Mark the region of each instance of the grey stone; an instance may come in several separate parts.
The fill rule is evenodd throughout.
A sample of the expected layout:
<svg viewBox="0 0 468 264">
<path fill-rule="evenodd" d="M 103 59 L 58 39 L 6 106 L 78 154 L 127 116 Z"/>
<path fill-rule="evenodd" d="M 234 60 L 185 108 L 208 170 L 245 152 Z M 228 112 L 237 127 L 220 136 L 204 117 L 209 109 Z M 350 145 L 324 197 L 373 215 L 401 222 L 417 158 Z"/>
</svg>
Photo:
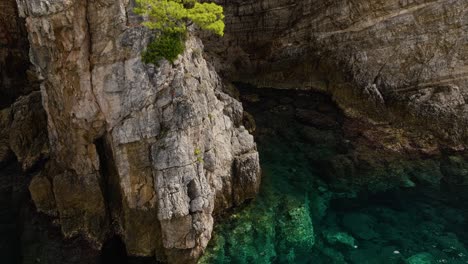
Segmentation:
<svg viewBox="0 0 468 264">
<path fill-rule="evenodd" d="M 207 245 L 212 233 L 214 210 L 223 210 L 255 196 L 260 182 L 258 153 L 252 136 L 241 125 L 243 110 L 240 102 L 223 93 L 223 83 L 218 75 L 202 56 L 193 56 L 194 51 L 200 52 L 204 49 L 201 42 L 191 32 L 186 42 L 186 50 L 173 64 L 162 60 L 160 65 L 144 64 L 141 60 L 141 54 L 151 38 L 151 32 L 136 23 L 142 20 L 132 13 L 132 6 L 127 0 L 85 1 L 57 1 L 36 0 L 32 1 L 18 1 L 20 12 L 25 18 L 31 46 L 31 60 L 42 79 L 41 93 L 48 120 L 48 132 L 51 155 L 49 178 L 53 179 L 52 185 L 54 196 L 49 196 L 46 178 L 35 178 L 31 187 L 33 198 L 39 210 L 51 213 L 54 203 L 63 232 L 67 237 L 82 234 L 97 246 L 101 245 L 105 236 L 115 231 L 121 236 L 130 255 L 155 256 L 160 260 L 175 263 L 194 262 Z M 110 228 L 109 220 L 114 224 L 116 228 Z"/>
</svg>

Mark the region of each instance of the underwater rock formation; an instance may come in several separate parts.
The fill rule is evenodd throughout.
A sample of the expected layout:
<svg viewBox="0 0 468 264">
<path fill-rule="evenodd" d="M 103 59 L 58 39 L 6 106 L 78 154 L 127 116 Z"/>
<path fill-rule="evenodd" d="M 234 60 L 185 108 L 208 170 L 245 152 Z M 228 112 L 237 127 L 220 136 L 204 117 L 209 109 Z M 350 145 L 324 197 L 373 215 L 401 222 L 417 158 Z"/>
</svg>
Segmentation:
<svg viewBox="0 0 468 264">
<path fill-rule="evenodd" d="M 468 260 L 467 252 L 468 238 L 466 202 L 468 186 L 459 180 L 462 174 L 466 178 L 467 154 L 433 156 L 399 155 L 384 149 L 376 149 L 371 145 L 363 145 L 359 135 L 349 140 L 341 128 L 347 119 L 326 95 L 315 92 L 251 88 L 241 89 L 241 98 L 255 99 L 244 102 L 244 107 L 256 120 L 255 136 L 260 154 L 263 174 L 261 191 L 254 201 L 238 210 L 217 225 L 213 239 L 200 263 L 278 263 L 351 264 L 374 263 L 397 264 L 406 263 L 445 263 L 462 264 Z M 314 112 L 325 113 L 338 123 L 340 127 L 324 126 L 323 119 L 305 121 L 299 113 Z M 453 186 L 458 186 L 456 190 L 440 184 L 442 177 Z M 428 262 L 426 255 L 432 256 Z"/>
<path fill-rule="evenodd" d="M 174 263 L 185 263 L 195 261 L 209 242 L 213 226 L 213 214 L 254 197 L 258 190 L 260 181 L 259 158 L 253 138 L 241 124 L 243 111 L 240 103 L 222 92 L 223 83 L 216 73 L 203 58 L 203 44 L 194 36 L 188 37 L 185 53 L 173 64 L 162 62 L 160 66 L 142 64 L 141 54 L 151 37 L 150 32 L 139 25 L 141 19 L 131 14 L 132 5 L 123 1 L 18 1 L 20 14 L 25 18 L 31 46 L 31 61 L 35 65 L 41 79 L 41 93 L 48 120 L 48 129 L 51 157 L 47 169 L 33 179 L 29 188 L 38 210 L 58 217 L 63 234 L 67 237 L 82 235 L 99 248 L 107 238 L 115 234 L 121 236 L 129 255 L 154 256 L 159 260 Z"/>
</svg>

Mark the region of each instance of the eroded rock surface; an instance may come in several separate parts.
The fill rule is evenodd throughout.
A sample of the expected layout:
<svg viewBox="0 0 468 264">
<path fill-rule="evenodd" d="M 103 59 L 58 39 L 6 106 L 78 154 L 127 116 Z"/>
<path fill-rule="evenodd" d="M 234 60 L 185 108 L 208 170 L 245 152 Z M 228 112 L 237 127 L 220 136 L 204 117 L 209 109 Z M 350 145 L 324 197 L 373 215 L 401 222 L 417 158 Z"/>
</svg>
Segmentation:
<svg viewBox="0 0 468 264">
<path fill-rule="evenodd" d="M 203 45 L 195 36 L 189 36 L 186 51 L 173 65 L 163 61 L 159 67 L 142 64 L 140 55 L 151 37 L 150 33 L 139 25 L 140 19 L 131 13 L 132 5 L 127 1 L 45 1 L 18 1 L 20 14 L 25 17 L 31 46 L 31 58 L 42 80 L 41 92 L 48 119 L 48 133 L 51 150 L 51 160 L 46 171 L 34 179 L 29 187 L 37 207 L 41 211 L 58 216 L 63 234 L 68 237 L 82 234 L 99 248 L 105 239 L 115 233 L 121 236 L 130 255 L 155 256 L 160 260 L 175 263 L 186 263 L 195 261 L 206 246 L 211 236 L 214 213 L 253 197 L 259 189 L 259 158 L 253 138 L 241 124 L 243 111 L 240 103 L 222 92 L 223 83 L 202 56 Z"/>
<path fill-rule="evenodd" d="M 22 165 L 23 170 L 27 171 L 32 169 L 41 161 L 47 158 L 49 149 L 48 148 L 46 125 L 46 115 L 42 107 L 41 96 L 39 92 L 35 91 L 26 96 L 20 97 L 11 107 L 10 113 L 11 117 L 11 122 L 8 129 L 7 128 L 10 147 L 17 159 Z"/>
<path fill-rule="evenodd" d="M 259 158 L 253 138 L 241 123 L 247 118 L 240 103 L 231 97 L 237 93 L 225 85 L 216 72 L 230 80 L 248 82 L 260 87 L 295 89 L 311 89 L 328 93 L 349 118 L 343 126 L 345 135 L 357 139 L 354 145 L 363 148 L 378 146 L 389 152 L 404 153 L 435 154 L 444 146 L 463 151 L 468 141 L 466 102 L 468 92 L 466 74 L 468 3 L 463 0 L 397 1 L 246 0 L 218 1 L 226 7 L 227 34 L 225 38 L 209 42 L 209 56 L 203 52 L 202 42 L 192 35 L 188 39 L 186 52 L 172 65 L 163 61 L 160 66 L 142 64 L 140 57 L 152 34 L 140 26 L 141 19 L 131 13 L 133 1 L 125 0 L 17 0 L 19 13 L 25 19 L 31 47 L 31 61 L 36 67 L 41 84 L 42 101 L 47 115 L 51 158 L 46 170 L 34 178 L 29 188 L 38 210 L 59 218 L 63 234 L 67 237 L 83 235 L 97 247 L 114 234 L 121 236 L 130 255 L 156 256 L 158 260 L 184 263 L 196 260 L 210 239 L 213 226 L 213 214 L 255 196 L 259 186 Z M 0 114 L 0 160 L 5 160 L 15 154 L 27 170 L 46 152 L 40 143 L 30 151 L 26 146 L 34 145 L 31 135 L 5 133 L 13 125 L 21 131 L 25 128 L 14 120 L 35 120 L 35 116 L 24 112 L 28 105 L 24 101 L 38 103 L 37 95 L 29 95 Z M 18 18 L 7 20 L 16 10 L 11 0 L 2 4 L 0 32 L 8 48 L 0 54 L 0 67 L 12 56 L 25 57 L 23 42 L 15 41 L 16 33 L 24 29 L 3 30 L 8 23 L 20 23 Z M 302 123 L 311 126 L 303 131 L 305 137 L 313 141 L 334 140 L 318 136 L 317 129 L 337 129 L 338 123 L 319 111 L 299 107 L 293 116 Z M 324 163 L 334 177 L 346 177 L 353 165 L 347 157 L 337 155 Z M 3 83 L 26 78 L 24 68 L 20 75 L 11 77 L 8 71 L 1 71 Z M 448 181 L 458 182 L 465 169 L 461 166 Z M 23 92 L 13 93 L 8 105 Z M 368 155 L 362 159 L 372 161 L 376 157 Z M 23 45 L 19 54 L 15 45 Z M 459 164 L 449 159 L 446 164 Z M 248 130 L 256 127 L 251 121 Z"/>
<path fill-rule="evenodd" d="M 22 165 L 23 170 L 27 171 L 33 169 L 39 162 L 47 157 L 48 148 L 46 126 L 46 118 L 41 101 L 41 94 L 37 92 L 39 88 L 35 80 L 34 75 L 29 69 L 31 65 L 28 58 L 29 46 L 24 20 L 18 16 L 16 1 L 12 0 L 5 0 L 0 3 L 0 166 L 5 165 L 16 158 Z"/>
<path fill-rule="evenodd" d="M 463 149 L 468 143 L 466 101 L 468 87 L 466 68 L 466 60 L 468 53 L 466 35 L 468 20 L 468 4 L 465 0 L 389 1 L 350 1 L 236 0 L 218 2 L 225 5 L 227 33 L 223 41 L 215 40 L 209 44 L 213 60 L 221 73 L 233 80 L 249 82 L 259 87 L 267 87 L 293 89 L 310 89 L 328 92 L 348 115 L 364 119 L 373 124 L 406 129 L 413 139 L 433 137 L 434 144 L 448 145 L 456 149 Z"/>
</svg>

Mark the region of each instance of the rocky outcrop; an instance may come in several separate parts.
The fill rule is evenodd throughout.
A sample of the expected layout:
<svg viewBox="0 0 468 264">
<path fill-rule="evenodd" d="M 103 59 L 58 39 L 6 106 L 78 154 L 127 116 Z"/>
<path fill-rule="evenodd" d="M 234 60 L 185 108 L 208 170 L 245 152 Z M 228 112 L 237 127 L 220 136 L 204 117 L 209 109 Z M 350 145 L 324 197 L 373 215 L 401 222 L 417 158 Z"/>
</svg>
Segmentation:
<svg viewBox="0 0 468 264">
<path fill-rule="evenodd" d="M 30 64 L 28 55 L 29 47 L 24 21 L 18 15 L 16 0 L 7 0 L 0 3 L 0 167 L 16 158 L 22 165 L 24 171 L 32 170 L 39 162 L 47 157 L 48 150 L 45 113 L 42 107 L 40 92 L 36 92 L 39 88 L 30 69 Z"/>
<path fill-rule="evenodd" d="M 371 125 L 382 125 L 394 128 L 404 128 L 415 142 L 422 138 L 432 137 L 435 145 L 463 149 L 468 142 L 466 99 L 468 87 L 465 63 L 468 52 L 466 42 L 468 3 L 462 0 L 392 1 L 294 1 L 290 0 L 272 1 L 236 0 L 238 1 L 217 1 L 225 5 L 227 33 L 223 41 L 219 40 L 208 42 L 210 53 L 220 72 L 232 80 L 249 82 L 259 87 L 267 87 L 291 89 L 312 89 L 329 93 L 347 114 L 364 120 Z"/>
<path fill-rule="evenodd" d="M 65 237 L 82 235 L 98 249 L 108 237 L 121 236 L 129 255 L 154 256 L 160 260 L 175 263 L 194 262 L 205 248 L 211 236 L 214 214 L 254 197 L 259 187 L 259 158 L 253 138 L 241 123 L 249 118 L 238 101 L 232 98 L 237 93 L 220 79 L 217 72 L 231 81 L 240 81 L 260 87 L 314 90 L 328 93 L 348 117 L 344 122 L 333 120 L 327 111 L 299 105 L 292 116 L 306 127 L 304 137 L 312 141 L 334 140 L 316 131 L 343 128 L 344 135 L 355 140 L 352 145 L 365 154 L 377 146 L 389 153 L 436 154 L 443 146 L 462 151 L 468 143 L 466 99 L 468 92 L 465 69 L 466 55 L 467 4 L 465 0 L 390 1 L 338 1 L 248 0 L 216 1 L 226 6 L 226 38 L 207 41 L 209 54 L 203 52 L 203 44 L 192 32 L 187 41 L 187 49 L 174 64 L 163 62 L 158 66 L 142 64 L 140 56 L 153 34 L 140 26 L 141 18 L 131 13 L 133 1 L 125 0 L 17 0 L 18 11 L 10 0 L 1 5 L 0 35 L 4 36 L 0 56 L 0 67 L 11 57 L 17 57 L 18 65 L 1 73 L 1 95 L 12 92 L 9 87 L 19 87 L 0 108 L 4 108 L 18 98 L 18 102 L 0 113 L 0 161 L 15 155 L 28 170 L 48 153 L 43 140 L 36 144 L 33 139 L 46 137 L 32 120 L 44 120 L 44 113 L 30 110 L 42 100 L 47 116 L 47 134 L 51 152 L 47 169 L 33 179 L 28 188 L 38 210 L 57 218 Z M 31 88 L 23 83 L 27 76 L 25 41 L 18 37 L 24 32 L 21 19 L 25 19 L 30 45 L 30 57 L 41 83 L 41 100 L 37 93 L 21 98 Z M 342 155 L 328 159 L 323 163 L 331 176 L 344 178 L 353 168 L 352 160 Z M 459 170 L 445 172 L 454 176 L 446 181 L 458 182 L 465 169 L 461 164 Z M 376 157 L 369 155 L 357 157 L 370 164 Z M 248 129 L 253 131 L 256 125 L 250 119 Z M 458 164 L 456 160 L 448 160 L 446 164 Z M 33 124 L 32 128 L 24 128 L 25 123 Z"/>
<path fill-rule="evenodd" d="M 23 170 L 26 171 L 33 169 L 40 162 L 48 157 L 48 148 L 47 133 L 45 125 L 46 123 L 46 115 L 42 107 L 40 92 L 36 91 L 29 94 L 29 95 L 20 97 L 10 108 L 2 110 L 9 116 L 10 120 L 6 122 L 4 132 L 6 132 L 4 139 L 8 139 L 8 145 L 16 157 L 16 158 L 22 166 Z"/>
<path fill-rule="evenodd" d="M 141 54 L 152 34 L 139 25 L 141 19 L 133 15 L 130 1 L 25 1 L 19 0 L 19 12 L 25 18 L 31 47 L 31 59 L 41 78 L 41 92 L 48 120 L 48 133 L 51 151 L 51 160 L 47 170 L 33 180 L 29 188 L 38 210 L 58 216 L 63 234 L 67 237 L 83 235 L 98 248 L 112 234 L 120 234 L 129 254 L 141 256 L 155 256 L 160 260 L 175 263 L 186 263 L 195 261 L 209 242 L 213 226 L 213 214 L 249 198 L 253 198 L 259 187 L 259 158 L 253 138 L 241 124 L 243 111 L 240 103 L 222 92 L 223 83 L 203 57 L 202 42 L 192 35 L 187 40 L 185 52 L 173 65 L 165 61 L 158 66 L 142 64 Z"/>
</svg>

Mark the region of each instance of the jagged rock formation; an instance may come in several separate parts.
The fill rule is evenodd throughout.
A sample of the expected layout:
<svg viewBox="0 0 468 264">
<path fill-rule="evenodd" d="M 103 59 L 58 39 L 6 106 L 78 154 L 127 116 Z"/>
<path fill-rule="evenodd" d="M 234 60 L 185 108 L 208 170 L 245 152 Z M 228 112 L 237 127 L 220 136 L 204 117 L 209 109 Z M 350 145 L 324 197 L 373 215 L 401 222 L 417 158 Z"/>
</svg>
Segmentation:
<svg viewBox="0 0 468 264">
<path fill-rule="evenodd" d="M 466 35 L 468 20 L 468 2 L 461 0 L 391 1 L 350 1 L 236 0 L 232 1 L 218 1 L 226 6 L 227 35 L 223 42 L 216 40 L 209 45 L 213 60 L 222 74 L 234 80 L 252 83 L 259 87 L 318 90 L 331 94 L 336 102 L 350 115 L 364 119 L 371 130 L 390 130 L 403 127 L 409 135 L 408 140 L 418 148 L 426 148 L 429 143 L 432 149 L 437 149 L 440 144 L 463 150 L 468 141 L 466 102 L 468 87 L 465 61 L 468 54 Z M 391 136 L 396 138 L 398 133 L 391 131 Z"/>
<path fill-rule="evenodd" d="M 29 210 L 27 186 L 30 180 L 29 173 L 34 173 L 42 167 L 43 161 L 48 157 L 48 148 L 46 115 L 43 109 L 38 85 L 30 68 L 28 36 L 25 27 L 25 21 L 19 17 L 15 0 L 5 0 L 0 2 L 0 231 L 1 235 L 0 250 L 2 261 L 11 263 L 28 262 L 28 253 L 21 240 L 24 234 L 28 233 L 27 229 L 32 229 L 35 225 L 27 223 L 33 222 L 33 217 L 28 217 L 26 222 L 21 216 L 23 212 Z M 36 238 L 31 238 L 32 243 L 38 243 Z M 35 256 L 34 261 L 39 257 Z M 33 250 L 37 249 L 37 244 Z"/>
<path fill-rule="evenodd" d="M 0 119 L 1 136 L 0 143 L 0 161 L 7 161 L 10 150 L 22 165 L 23 170 L 26 171 L 33 169 L 41 161 L 47 158 L 48 152 L 47 131 L 45 130 L 46 116 L 42 106 L 40 93 L 36 91 L 28 95 L 18 98 L 11 107 L 1 110 Z"/>
<path fill-rule="evenodd" d="M 25 171 L 33 169 L 36 164 L 47 157 L 48 149 L 46 128 L 46 117 L 42 106 L 40 93 L 37 91 L 39 87 L 35 81 L 33 74 L 29 71 L 30 65 L 28 54 L 29 48 L 24 21 L 24 19 L 19 18 L 15 0 L 9 0 L 0 2 L 0 165 L 5 164 L 15 158 L 22 164 Z"/>
<path fill-rule="evenodd" d="M 222 81 L 202 56 L 203 45 L 195 36 L 188 38 L 186 52 L 172 65 L 164 61 L 159 67 L 142 64 L 140 55 L 151 37 L 150 32 L 139 26 L 140 18 L 132 16 L 130 1 L 35 1 L 19 0 L 20 16 L 25 17 L 31 48 L 31 60 L 36 67 L 41 81 L 41 92 L 48 119 L 48 133 L 51 151 L 48 167 L 41 175 L 34 178 L 29 188 L 38 210 L 58 217 L 64 236 L 69 237 L 81 234 L 99 248 L 107 237 L 115 233 L 121 236 L 130 255 L 155 256 L 160 260 L 175 263 L 185 263 L 195 261 L 206 246 L 211 236 L 214 213 L 255 196 L 259 186 L 259 158 L 253 138 L 242 125 L 243 110 L 240 103 L 222 92 Z"/>
<path fill-rule="evenodd" d="M 259 159 L 253 138 L 241 124 L 250 116 L 244 113 L 241 104 L 223 91 L 230 91 L 217 73 L 229 80 L 251 83 L 257 86 L 290 89 L 310 89 L 328 93 L 349 118 L 343 126 L 343 132 L 356 140 L 353 146 L 371 149 L 376 145 L 383 146 L 387 152 L 405 154 L 409 151 L 425 154 L 436 154 L 443 146 L 462 151 L 468 143 L 466 99 L 468 95 L 466 75 L 468 4 L 463 0 L 396 1 L 248 0 L 217 1 L 226 7 L 227 34 L 223 39 L 207 40 L 209 55 L 203 52 L 203 44 L 193 34 L 188 38 L 186 52 L 172 65 L 166 62 L 158 66 L 142 64 L 140 57 L 152 34 L 140 26 L 141 19 L 131 13 L 133 0 L 16 0 L 7 0 L 0 5 L 0 163 L 16 155 L 25 170 L 30 170 L 51 151 L 46 169 L 32 180 L 29 189 L 38 210 L 58 218 L 65 237 L 82 235 L 99 248 L 107 238 L 115 234 L 121 236 L 130 255 L 156 256 L 158 260 L 180 263 L 192 262 L 200 255 L 211 237 L 214 214 L 255 196 L 259 186 Z M 332 118 L 301 108 L 294 117 L 302 122 L 332 128 L 337 127 Z M 343 158 L 329 159 L 325 166 L 333 172 L 347 170 L 349 161 Z M 27 32 L 29 38 L 30 58 L 38 73 L 29 72 Z M 464 167 L 451 180 L 455 182 L 464 177 Z M 35 75 L 41 82 L 40 94 L 36 90 Z M 449 159 L 446 164 L 459 164 L 457 160 Z M 254 130 L 254 122 L 250 121 L 248 128 Z"/>
</svg>

